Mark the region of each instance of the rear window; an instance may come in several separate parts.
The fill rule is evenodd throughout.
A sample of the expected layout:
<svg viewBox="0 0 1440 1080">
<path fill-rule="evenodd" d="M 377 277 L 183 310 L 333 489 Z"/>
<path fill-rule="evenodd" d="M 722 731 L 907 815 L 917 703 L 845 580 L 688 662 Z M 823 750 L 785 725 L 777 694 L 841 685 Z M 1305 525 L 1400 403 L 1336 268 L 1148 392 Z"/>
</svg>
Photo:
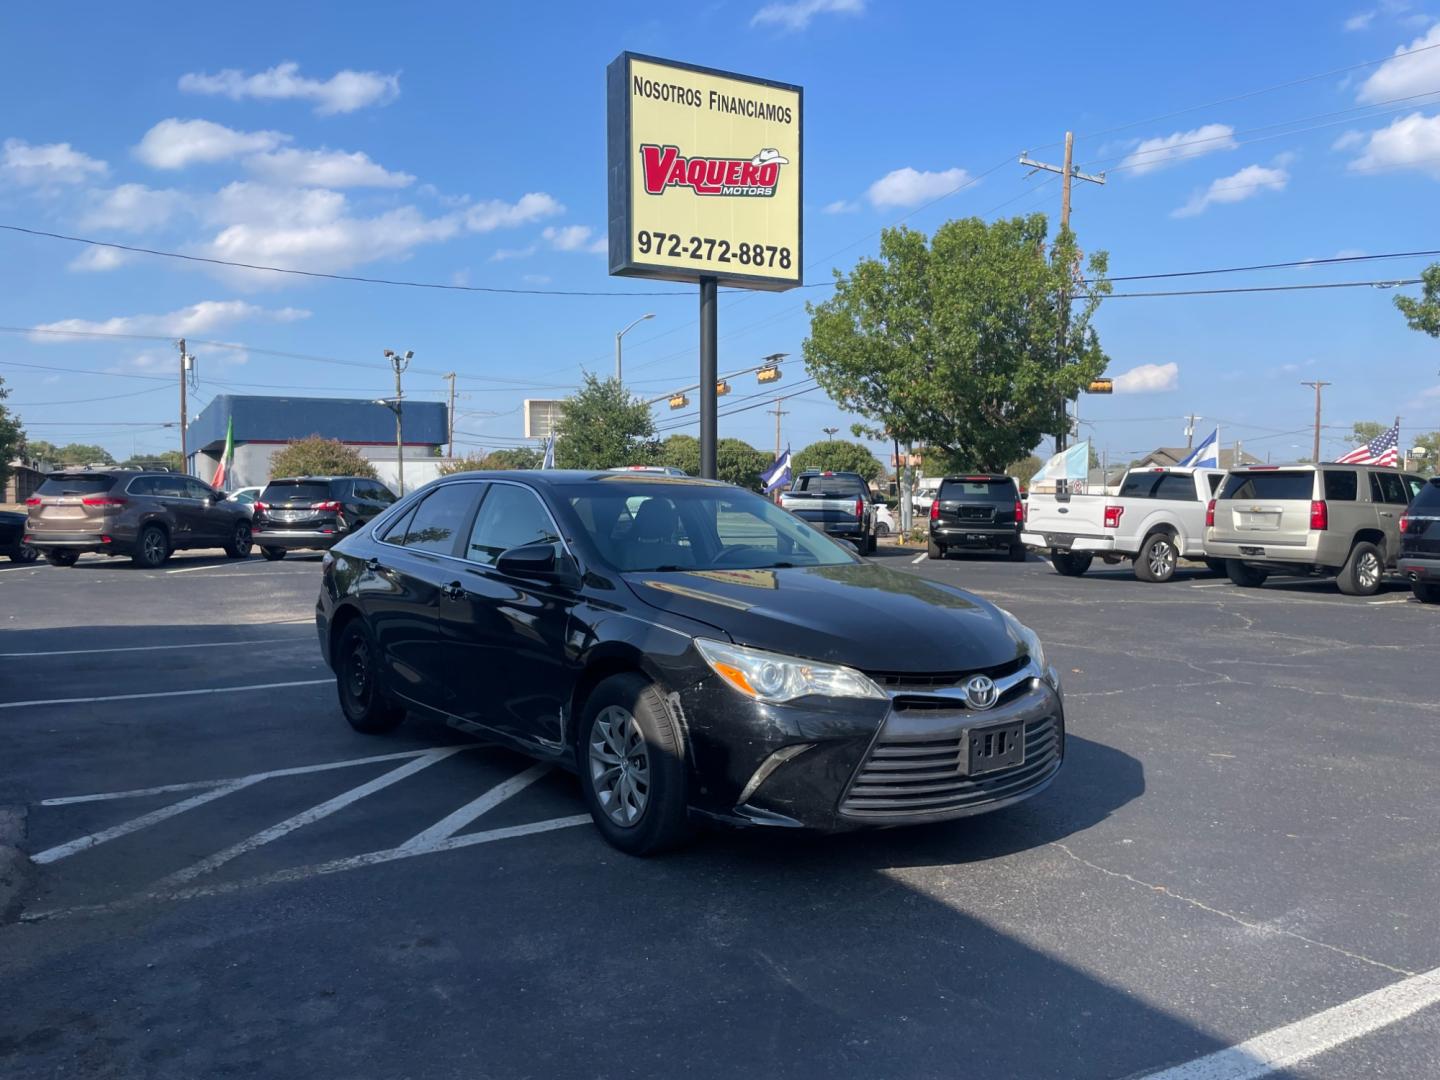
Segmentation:
<svg viewBox="0 0 1440 1080">
<path fill-rule="evenodd" d="M 268 484 L 260 497 L 261 502 L 322 502 L 331 500 L 330 483 L 323 481 L 314 482 L 296 481 L 279 481 Z"/>
<path fill-rule="evenodd" d="M 113 476 L 102 474 L 97 475 L 88 474 L 76 476 L 53 475 L 44 480 L 36 493 L 42 496 L 85 495 L 97 494 L 109 491 L 115 480 Z"/>
<path fill-rule="evenodd" d="M 1192 474 L 1151 471 L 1127 474 L 1119 493 L 1122 498 L 1148 498 L 1177 501 L 1193 501 L 1197 499 Z"/>
<path fill-rule="evenodd" d="M 1313 496 L 1313 473 L 1306 471 L 1239 472 L 1228 476 L 1220 494 L 1221 499 L 1281 501 L 1310 501 Z"/>
<path fill-rule="evenodd" d="M 867 493 L 865 486 L 859 478 L 839 475 L 823 476 L 801 476 L 796 483 L 794 490 L 809 493 L 862 496 Z"/>
<path fill-rule="evenodd" d="M 1423 509 L 1429 511 L 1440 510 L 1440 477 L 1434 477 L 1420 488 L 1412 504 L 1412 509 Z"/>
<path fill-rule="evenodd" d="M 1347 470 L 1325 470 L 1323 475 L 1326 501 L 1356 501 L 1358 494 L 1357 473 Z"/>
<path fill-rule="evenodd" d="M 940 486 L 938 497 L 942 502 L 952 500 L 983 501 L 999 503 L 1011 503 L 1017 498 L 1016 489 L 1013 481 L 978 480 L 978 481 L 945 479 Z"/>
</svg>

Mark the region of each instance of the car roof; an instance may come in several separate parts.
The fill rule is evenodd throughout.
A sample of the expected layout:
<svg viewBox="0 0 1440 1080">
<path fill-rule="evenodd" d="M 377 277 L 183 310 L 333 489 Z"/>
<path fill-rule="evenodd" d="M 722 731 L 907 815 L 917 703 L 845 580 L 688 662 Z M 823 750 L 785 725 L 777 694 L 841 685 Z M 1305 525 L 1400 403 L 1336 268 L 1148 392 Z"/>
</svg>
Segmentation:
<svg viewBox="0 0 1440 1080">
<path fill-rule="evenodd" d="M 480 470 L 449 474 L 440 478 L 441 482 L 459 478 L 472 479 L 513 480 L 522 479 L 528 483 L 544 486 L 593 482 L 600 485 L 612 486 L 623 483 L 663 486 L 685 485 L 731 487 L 735 486 L 716 480 L 710 480 L 687 476 L 677 476 L 654 472 L 597 470 L 526 469 L 522 470 Z"/>
<path fill-rule="evenodd" d="M 299 476 L 274 477 L 266 483 L 313 481 L 322 481 L 326 482 L 338 480 L 372 480 L 366 477 L 343 475 L 303 475 Z"/>
<path fill-rule="evenodd" d="M 941 481 L 982 482 L 994 482 L 1013 481 L 1014 477 L 1004 474 L 991 474 L 974 473 L 970 474 L 946 474 Z"/>
</svg>

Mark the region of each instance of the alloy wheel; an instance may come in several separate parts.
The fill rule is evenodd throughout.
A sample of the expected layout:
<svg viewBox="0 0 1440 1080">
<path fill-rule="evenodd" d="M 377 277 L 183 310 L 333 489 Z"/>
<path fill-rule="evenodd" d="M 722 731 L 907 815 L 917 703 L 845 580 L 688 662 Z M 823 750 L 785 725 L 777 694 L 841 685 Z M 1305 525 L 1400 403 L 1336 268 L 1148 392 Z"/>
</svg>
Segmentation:
<svg viewBox="0 0 1440 1080">
<path fill-rule="evenodd" d="M 589 743 L 588 761 L 591 779 L 597 801 L 611 821 L 623 827 L 634 826 L 643 816 L 649 801 L 650 789 L 649 759 L 644 737 L 634 716 L 622 706 L 608 706 L 600 712 L 592 727 Z"/>
<path fill-rule="evenodd" d="M 1158 578 L 1168 577 L 1174 570 L 1176 558 L 1174 548 L 1167 543 L 1153 545 L 1149 554 L 1148 561 L 1150 572 Z"/>
<path fill-rule="evenodd" d="M 242 556 L 249 554 L 252 546 L 252 535 L 250 526 L 242 522 L 236 525 L 234 540 L 234 548 Z"/>
<path fill-rule="evenodd" d="M 164 535 L 158 529 L 152 528 L 146 532 L 142 542 L 146 559 L 151 565 L 157 565 L 164 560 L 166 544 Z"/>
<path fill-rule="evenodd" d="M 1356 567 L 1356 577 L 1361 586 L 1367 590 L 1375 588 L 1379 583 L 1381 576 L 1381 569 L 1378 557 L 1371 551 L 1362 552 Z"/>
</svg>

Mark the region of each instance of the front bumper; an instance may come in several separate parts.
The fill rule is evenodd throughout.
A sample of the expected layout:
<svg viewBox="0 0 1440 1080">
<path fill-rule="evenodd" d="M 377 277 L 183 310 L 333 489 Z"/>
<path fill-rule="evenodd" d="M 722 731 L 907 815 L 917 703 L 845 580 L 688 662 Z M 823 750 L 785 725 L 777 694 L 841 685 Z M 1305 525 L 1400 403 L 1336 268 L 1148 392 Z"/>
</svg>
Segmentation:
<svg viewBox="0 0 1440 1080">
<path fill-rule="evenodd" d="M 930 537 L 938 543 L 955 547 L 1005 549 L 1021 544 L 1021 535 L 1014 526 L 1008 526 L 949 524 L 940 525 L 932 523 L 930 527 Z"/>
<path fill-rule="evenodd" d="M 263 526 L 253 531 L 253 540 L 256 546 L 282 548 L 287 550 L 302 549 L 327 549 L 344 536 L 339 531 L 324 532 L 316 530 L 270 529 Z"/>
<path fill-rule="evenodd" d="M 1053 682 L 1031 666 L 1014 679 L 998 705 L 984 712 L 968 709 L 952 693 L 896 691 L 886 699 L 831 701 L 815 699 L 775 707 L 749 701 L 710 678 L 681 695 L 701 797 L 692 801 L 701 814 L 734 824 L 800 827 L 823 831 L 936 822 L 998 810 L 1039 792 L 1053 779 L 1063 762 L 1065 740 L 1063 705 Z M 1026 752 L 1014 766 L 974 776 L 968 775 L 968 740 L 974 732 L 1019 723 L 1025 731 Z M 722 731 L 705 720 L 722 707 L 731 714 Z M 738 707 L 750 713 L 743 721 L 733 714 Z M 740 727 L 760 737 L 741 739 Z"/>
</svg>

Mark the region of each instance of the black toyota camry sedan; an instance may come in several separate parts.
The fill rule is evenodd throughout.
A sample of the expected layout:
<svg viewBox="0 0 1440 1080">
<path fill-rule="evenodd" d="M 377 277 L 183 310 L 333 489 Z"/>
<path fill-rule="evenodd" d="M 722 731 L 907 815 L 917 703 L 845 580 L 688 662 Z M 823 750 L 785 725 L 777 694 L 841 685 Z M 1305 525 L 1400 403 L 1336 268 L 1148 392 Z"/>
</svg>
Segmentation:
<svg viewBox="0 0 1440 1080">
<path fill-rule="evenodd" d="M 1060 682 L 1036 635 L 1008 613 L 964 591 L 871 563 L 761 497 L 722 483 L 649 474 L 524 471 L 461 474 L 439 480 L 405 498 L 327 553 L 317 611 L 318 634 L 348 721 L 362 732 L 387 732 L 409 711 L 424 712 L 577 772 L 595 825 L 616 848 L 642 855 L 677 845 L 696 818 L 745 825 L 834 830 L 931 822 L 994 810 L 1036 793 L 1056 775 L 1065 751 Z"/>
</svg>

